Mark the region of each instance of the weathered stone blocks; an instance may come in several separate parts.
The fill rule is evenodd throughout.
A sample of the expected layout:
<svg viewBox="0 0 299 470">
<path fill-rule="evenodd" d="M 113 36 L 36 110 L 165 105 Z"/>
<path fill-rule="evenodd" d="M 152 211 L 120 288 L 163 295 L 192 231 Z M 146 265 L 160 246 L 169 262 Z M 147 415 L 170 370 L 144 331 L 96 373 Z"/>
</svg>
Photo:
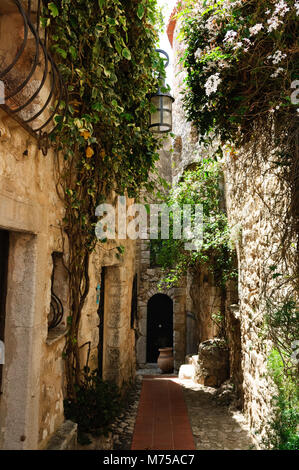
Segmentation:
<svg viewBox="0 0 299 470">
<path fill-rule="evenodd" d="M 195 374 L 195 381 L 200 384 L 213 387 L 219 387 L 225 380 L 229 378 L 229 351 L 224 340 L 218 339 L 217 338 L 205 341 L 199 345 L 198 358 L 198 367 Z"/>
<path fill-rule="evenodd" d="M 63 423 L 57 430 L 50 440 L 46 450 L 77 450 L 77 428 L 78 428 L 77 424 L 72 422 L 68 420 Z"/>
</svg>

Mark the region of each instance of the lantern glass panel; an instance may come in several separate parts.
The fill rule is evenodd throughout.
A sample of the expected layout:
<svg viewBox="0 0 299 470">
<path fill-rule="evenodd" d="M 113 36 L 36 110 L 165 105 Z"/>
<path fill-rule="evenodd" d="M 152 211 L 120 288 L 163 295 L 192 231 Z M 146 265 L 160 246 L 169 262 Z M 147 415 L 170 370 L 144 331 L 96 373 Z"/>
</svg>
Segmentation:
<svg viewBox="0 0 299 470">
<path fill-rule="evenodd" d="M 153 96 L 151 99 L 152 105 L 156 107 L 154 108 L 158 108 L 156 109 L 160 108 L 160 96 Z"/>
<path fill-rule="evenodd" d="M 151 102 L 155 109 L 156 110 L 151 113 L 151 125 L 152 125 L 156 126 L 151 130 L 155 130 L 158 125 L 159 124 L 161 119 L 160 104 L 160 97 L 158 96 L 154 96 L 151 98 Z"/>
<path fill-rule="evenodd" d="M 170 125 L 170 128 L 172 124 L 172 120 L 171 113 L 167 111 L 164 111 L 163 114 L 163 124 L 165 124 L 169 127 Z"/>
<path fill-rule="evenodd" d="M 163 99 L 163 108 L 168 110 L 171 111 L 172 109 L 172 104 L 173 100 L 169 97 L 168 96 L 164 96 Z"/>
<path fill-rule="evenodd" d="M 151 125 L 158 125 L 160 122 L 160 111 L 155 111 L 157 112 L 151 113 Z"/>
</svg>

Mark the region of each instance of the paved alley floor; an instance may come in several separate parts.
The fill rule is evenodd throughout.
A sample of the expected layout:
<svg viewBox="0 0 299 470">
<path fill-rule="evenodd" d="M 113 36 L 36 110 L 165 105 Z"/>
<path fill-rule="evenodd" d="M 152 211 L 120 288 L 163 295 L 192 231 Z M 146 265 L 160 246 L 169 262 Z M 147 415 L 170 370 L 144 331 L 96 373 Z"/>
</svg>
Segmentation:
<svg viewBox="0 0 299 470">
<path fill-rule="evenodd" d="M 131 447 L 131 450 L 248 450 L 253 448 L 253 443 L 242 412 L 237 411 L 230 411 L 227 406 L 217 405 L 214 399 L 216 389 L 196 384 L 190 380 L 180 380 L 176 377 L 160 375 L 145 375 L 143 378 L 140 398 Z"/>
<path fill-rule="evenodd" d="M 144 376 L 142 386 L 139 407 L 132 442 L 132 450 L 195 450 L 195 445 L 189 420 L 188 413 L 182 389 L 177 379 L 161 375 L 159 376 Z"/>
<path fill-rule="evenodd" d="M 248 426 L 243 414 L 237 410 L 232 411 L 226 406 L 216 404 L 214 397 L 217 389 L 196 384 L 191 380 L 184 380 L 180 382 L 183 388 L 193 434 L 197 450 L 251 450 L 254 448 L 253 441 L 250 435 Z"/>
</svg>

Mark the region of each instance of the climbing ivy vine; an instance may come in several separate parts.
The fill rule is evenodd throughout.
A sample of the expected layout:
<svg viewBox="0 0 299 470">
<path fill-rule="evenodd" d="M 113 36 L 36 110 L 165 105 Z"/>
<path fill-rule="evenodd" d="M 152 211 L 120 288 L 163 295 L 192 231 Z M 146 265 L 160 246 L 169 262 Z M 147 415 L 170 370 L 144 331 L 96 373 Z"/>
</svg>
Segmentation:
<svg viewBox="0 0 299 470">
<path fill-rule="evenodd" d="M 143 186 L 151 191 L 151 184 L 148 180 L 148 175 L 158 158 L 158 143 L 148 128 L 150 109 L 150 94 L 156 90 L 158 73 L 163 76 L 162 61 L 155 51 L 157 28 L 160 24 L 156 0 L 130 0 L 123 2 L 116 0 L 55 0 L 45 2 L 43 25 L 48 27 L 50 45 L 59 65 L 60 70 L 68 89 L 69 101 L 63 104 L 56 119 L 60 126 L 54 138 L 57 144 L 57 187 L 64 202 L 66 210 L 63 229 L 68 236 L 71 310 L 68 320 L 69 330 L 65 354 L 67 380 L 69 397 L 76 397 L 76 387 L 80 386 L 82 369 L 78 339 L 78 333 L 83 307 L 89 291 L 89 259 L 98 242 L 95 236 L 95 207 L 114 192 L 135 197 Z M 67 118 L 62 118 L 67 107 Z"/>
</svg>

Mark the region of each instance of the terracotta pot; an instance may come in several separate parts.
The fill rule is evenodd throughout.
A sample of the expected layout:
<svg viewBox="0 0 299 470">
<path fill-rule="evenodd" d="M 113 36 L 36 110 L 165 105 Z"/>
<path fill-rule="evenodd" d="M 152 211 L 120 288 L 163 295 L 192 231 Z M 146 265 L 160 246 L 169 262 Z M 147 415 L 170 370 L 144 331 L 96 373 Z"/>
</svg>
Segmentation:
<svg viewBox="0 0 299 470">
<path fill-rule="evenodd" d="M 163 348 L 159 349 L 159 353 L 160 352 L 157 363 L 158 363 L 158 367 L 165 373 L 174 371 L 173 370 L 174 364 L 173 352 L 173 348 Z"/>
</svg>

